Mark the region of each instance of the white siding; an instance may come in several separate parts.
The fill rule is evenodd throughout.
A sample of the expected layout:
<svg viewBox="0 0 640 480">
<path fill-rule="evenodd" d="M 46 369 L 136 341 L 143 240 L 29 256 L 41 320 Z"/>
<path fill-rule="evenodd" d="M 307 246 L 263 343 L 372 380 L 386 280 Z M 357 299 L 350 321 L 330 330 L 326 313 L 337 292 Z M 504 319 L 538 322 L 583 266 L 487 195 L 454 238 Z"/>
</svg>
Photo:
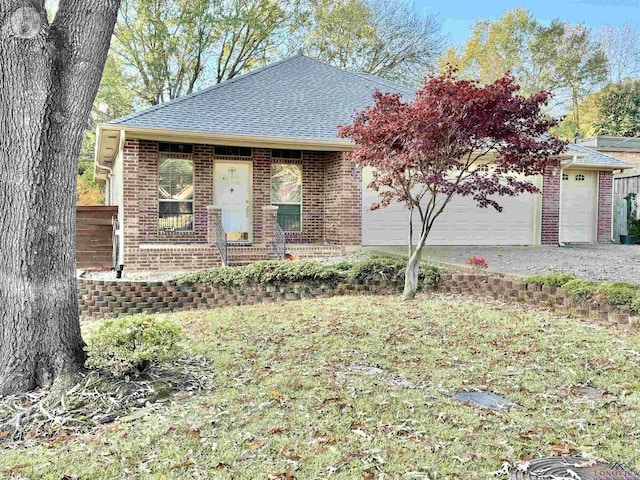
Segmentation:
<svg viewBox="0 0 640 480">
<path fill-rule="evenodd" d="M 524 194 L 516 197 L 503 197 L 498 199 L 498 203 L 504 207 L 501 213 L 491 207 L 479 209 L 471 198 L 455 197 L 436 221 L 427 241 L 428 245 L 534 245 L 534 233 L 535 195 Z M 405 206 L 397 203 L 375 211 L 369 210 L 370 206 L 379 199 L 377 192 L 365 188 L 371 178 L 371 169 L 363 169 L 363 218 L 362 241 L 363 245 L 381 246 L 406 245 L 408 241 L 408 211 Z M 420 225 L 419 219 L 414 219 L 414 243 L 417 238 L 416 230 Z"/>
</svg>

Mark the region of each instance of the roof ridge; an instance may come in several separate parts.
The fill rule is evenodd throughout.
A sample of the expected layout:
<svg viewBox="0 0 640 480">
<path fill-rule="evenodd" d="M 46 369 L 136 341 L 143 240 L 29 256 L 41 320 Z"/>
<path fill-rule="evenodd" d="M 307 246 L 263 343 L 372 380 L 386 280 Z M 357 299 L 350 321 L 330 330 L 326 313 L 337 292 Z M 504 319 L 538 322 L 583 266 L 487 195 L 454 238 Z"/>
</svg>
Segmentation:
<svg viewBox="0 0 640 480">
<path fill-rule="evenodd" d="M 356 72 L 342 68 L 336 66 L 321 60 L 300 53 L 296 55 L 298 55 L 331 68 L 339 71 L 345 73 L 355 76 L 359 78 L 368 78 L 381 84 L 388 87 L 392 87 L 400 90 L 404 90 L 408 93 L 413 94 L 413 93 L 409 87 L 396 83 L 373 74 L 360 72 Z"/>
<path fill-rule="evenodd" d="M 129 114 L 107 122 L 110 124 L 120 124 L 121 122 L 133 119 L 155 111 L 167 106 L 176 104 L 181 102 L 206 93 L 216 89 L 224 87 L 237 81 L 262 72 L 270 68 L 292 60 L 298 57 L 310 58 L 300 53 L 299 53 L 283 59 L 273 62 L 230 79 L 210 86 L 203 89 L 174 99 L 169 101 L 148 107 L 140 111 Z"/>
<path fill-rule="evenodd" d="M 354 73 L 360 77 L 372 79 L 388 87 L 394 88 L 398 90 L 404 90 L 406 93 L 415 94 L 415 91 L 412 91 L 410 87 L 404 85 L 388 79 L 372 74 L 365 73 L 361 72 L 349 72 Z"/>
</svg>

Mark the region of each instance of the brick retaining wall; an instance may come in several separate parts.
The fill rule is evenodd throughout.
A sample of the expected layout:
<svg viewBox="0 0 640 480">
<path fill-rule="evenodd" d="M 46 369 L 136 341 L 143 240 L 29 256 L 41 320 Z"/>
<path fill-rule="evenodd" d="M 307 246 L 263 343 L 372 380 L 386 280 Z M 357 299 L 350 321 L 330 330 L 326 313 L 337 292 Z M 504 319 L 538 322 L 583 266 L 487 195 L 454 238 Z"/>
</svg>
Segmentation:
<svg viewBox="0 0 640 480">
<path fill-rule="evenodd" d="M 632 316 L 628 307 L 618 307 L 606 302 L 595 302 L 581 303 L 575 302 L 567 291 L 561 288 L 525 283 L 521 278 L 491 276 L 484 274 L 446 274 L 441 277 L 438 291 L 444 293 L 472 295 L 478 297 L 489 297 L 500 301 L 524 303 L 542 307 L 548 307 L 555 311 L 580 317 L 586 317 L 608 325 L 634 326 L 640 324 L 640 316 Z"/>
<path fill-rule="evenodd" d="M 341 284 L 336 287 L 327 284 L 315 285 L 304 283 L 293 283 L 284 285 L 262 284 L 226 288 L 205 284 L 179 285 L 174 281 L 158 282 L 110 281 L 78 279 L 80 315 L 82 319 L 99 318 L 110 318 L 139 313 L 159 313 L 262 303 L 269 303 L 280 301 L 330 297 L 336 295 L 360 292 L 379 294 L 397 293 L 401 287 L 377 283 L 353 286 Z"/>
<path fill-rule="evenodd" d="M 307 283 L 294 283 L 281 285 L 263 284 L 229 288 L 203 284 L 177 285 L 175 281 L 158 282 L 108 281 L 78 279 L 81 318 L 85 319 L 122 316 L 137 313 L 158 313 L 189 310 L 315 298 L 324 298 L 338 295 L 358 293 L 383 294 L 399 294 L 403 285 L 390 285 L 385 282 L 370 282 L 364 285 L 311 285 Z M 531 304 L 540 307 L 547 307 L 558 312 L 591 319 L 607 325 L 634 326 L 640 324 L 640 316 L 632 316 L 628 307 L 617 307 L 605 302 L 576 303 L 565 289 L 525 283 L 522 279 L 511 277 L 500 277 L 481 274 L 455 273 L 442 275 L 437 291 L 441 293 L 460 294 L 481 298 L 487 297 L 507 302 Z"/>
</svg>

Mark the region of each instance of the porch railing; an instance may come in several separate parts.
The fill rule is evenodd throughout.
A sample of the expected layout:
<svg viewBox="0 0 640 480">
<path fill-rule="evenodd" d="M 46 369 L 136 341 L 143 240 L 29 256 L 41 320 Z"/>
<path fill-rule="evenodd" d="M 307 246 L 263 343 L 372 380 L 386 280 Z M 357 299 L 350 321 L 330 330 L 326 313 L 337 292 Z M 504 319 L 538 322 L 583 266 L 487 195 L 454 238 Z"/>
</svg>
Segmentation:
<svg viewBox="0 0 640 480">
<path fill-rule="evenodd" d="M 278 219 L 274 219 L 274 231 L 272 245 L 273 251 L 275 258 L 282 259 L 284 258 L 286 251 L 286 239 L 284 231 L 277 220 Z"/>
<path fill-rule="evenodd" d="M 224 229 L 221 215 L 216 215 L 216 245 L 222 259 L 223 266 L 228 266 L 228 248 L 227 235 Z"/>
</svg>

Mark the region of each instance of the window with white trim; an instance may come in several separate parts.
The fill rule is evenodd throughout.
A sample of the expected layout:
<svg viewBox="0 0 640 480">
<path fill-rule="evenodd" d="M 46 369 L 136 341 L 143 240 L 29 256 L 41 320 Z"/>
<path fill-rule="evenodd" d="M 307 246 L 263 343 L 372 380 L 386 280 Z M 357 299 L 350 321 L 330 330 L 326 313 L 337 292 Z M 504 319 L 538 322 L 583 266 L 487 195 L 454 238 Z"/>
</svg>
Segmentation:
<svg viewBox="0 0 640 480">
<path fill-rule="evenodd" d="M 193 231 L 194 193 L 194 167 L 193 160 L 180 158 L 161 157 L 159 163 L 158 186 L 158 230 L 163 231 Z"/>
<path fill-rule="evenodd" d="M 302 169 L 300 165 L 283 163 L 272 163 L 271 168 L 271 180 L 270 184 L 271 198 L 271 204 L 280 207 L 278 208 L 277 219 L 278 223 L 283 230 L 289 232 L 301 232 L 302 228 Z"/>
<path fill-rule="evenodd" d="M 575 177 L 575 180 L 578 181 L 582 182 L 585 181 L 585 175 L 581 174 L 577 174 Z"/>
</svg>

